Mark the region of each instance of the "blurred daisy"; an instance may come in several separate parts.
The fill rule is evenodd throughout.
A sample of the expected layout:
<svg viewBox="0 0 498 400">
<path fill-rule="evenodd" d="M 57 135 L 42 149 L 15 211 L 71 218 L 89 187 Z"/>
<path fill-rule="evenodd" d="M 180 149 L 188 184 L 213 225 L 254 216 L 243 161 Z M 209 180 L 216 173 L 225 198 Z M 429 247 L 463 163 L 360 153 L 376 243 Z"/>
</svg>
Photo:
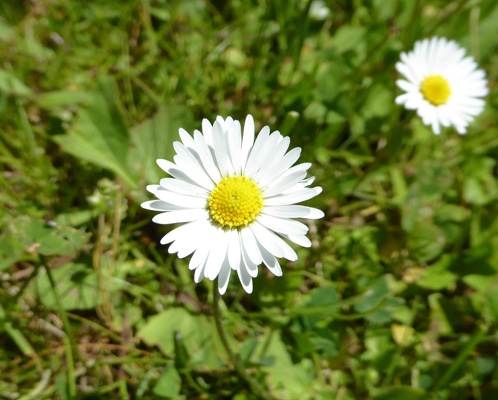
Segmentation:
<svg viewBox="0 0 498 400">
<path fill-rule="evenodd" d="M 258 267 L 262 262 L 275 276 L 282 276 L 282 271 L 277 259 L 282 257 L 292 261 L 297 259 L 296 253 L 283 238 L 305 247 L 311 246 L 311 241 L 305 236 L 309 227 L 293 218 L 319 219 L 325 215 L 320 210 L 296 204 L 314 197 L 323 190 L 319 187 L 309 188 L 315 178 L 305 179 L 310 163 L 294 165 L 300 156 L 301 148 L 295 148 L 287 152 L 290 142 L 288 137 L 284 137 L 277 131 L 270 134 L 270 130 L 266 125 L 255 139 L 254 122 L 252 116 L 248 115 L 242 132 L 241 123 L 229 117 L 225 120 L 219 116 L 213 125 L 205 118 L 202 123 L 202 132 L 195 130 L 193 137 L 180 128 L 180 141 L 173 144 L 176 151 L 173 162 L 160 159 L 156 163 L 172 177 L 162 179 L 159 185 L 148 185 L 147 190 L 155 195 L 158 199 L 142 203 L 142 208 L 162 212 L 153 218 L 153 222 L 160 224 L 183 223 L 162 238 L 161 244 L 171 243 L 168 253 L 178 253 L 178 257 L 183 258 L 193 253 L 189 263 L 190 270 L 195 270 L 194 279 L 197 284 L 205 277 L 213 281 L 218 276 L 218 287 L 220 294 L 225 294 L 232 269 L 236 272 L 245 291 L 251 294 L 253 287 L 252 279 L 258 275 Z"/>
<path fill-rule="evenodd" d="M 453 41 L 449 41 L 445 38 L 432 37 L 415 43 L 414 50 L 408 53 L 401 53 L 401 61 L 396 64 L 396 68 L 407 80 L 397 80 L 397 85 L 406 92 L 396 98 L 396 103 L 404 105 L 408 109 L 416 109 L 418 114 L 422 119 L 425 125 L 431 125 L 434 133 L 439 134 L 441 125 L 445 127 L 454 126 L 458 133 L 464 134 L 468 125 L 484 108 L 485 102 L 480 98 L 488 93 L 484 70 L 477 69 L 477 65 L 472 57 L 465 57 L 465 50 Z"/>
</svg>

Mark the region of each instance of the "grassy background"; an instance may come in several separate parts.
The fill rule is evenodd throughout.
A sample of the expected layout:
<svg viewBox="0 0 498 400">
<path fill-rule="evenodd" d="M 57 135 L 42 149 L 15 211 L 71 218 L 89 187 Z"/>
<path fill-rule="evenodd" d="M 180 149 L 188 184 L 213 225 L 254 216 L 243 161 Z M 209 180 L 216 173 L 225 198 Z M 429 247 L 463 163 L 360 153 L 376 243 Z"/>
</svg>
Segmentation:
<svg viewBox="0 0 498 400">
<path fill-rule="evenodd" d="M 221 307 L 230 342 L 252 375 L 279 399 L 405 399 L 498 399 L 498 184 L 497 179 L 498 116 L 498 4 L 495 0 L 471 1 L 327 1 L 328 16 L 316 15 L 319 2 L 302 0 L 244 1 L 94 0 L 90 1 L 22 0 L 0 2 L 0 399 L 254 399 L 249 386 L 235 374 L 215 332 L 211 306 L 213 287 L 209 280 L 195 286 L 186 261 L 174 258 L 157 242 L 170 228 L 151 224 L 152 213 L 140 209 L 139 203 L 150 198 L 144 187 L 163 176 L 154 159 L 171 158 L 178 128 L 199 129 L 203 117 L 213 120 L 219 114 L 242 120 L 251 112 L 259 129 L 265 124 L 291 137 L 291 147 L 303 147 L 302 162 L 314 162 L 311 171 L 325 192 L 307 203 L 326 211 L 325 219 L 310 223 L 311 249 L 298 248 L 299 261 L 284 263 L 284 277 L 274 278 L 262 268 L 252 295 L 246 295 L 234 277 Z M 437 137 L 413 114 L 394 104 L 396 73 L 394 67 L 401 51 L 410 51 L 415 41 L 435 34 L 459 41 L 487 72 L 490 90 L 486 108 L 463 137 L 450 128 Z"/>
</svg>

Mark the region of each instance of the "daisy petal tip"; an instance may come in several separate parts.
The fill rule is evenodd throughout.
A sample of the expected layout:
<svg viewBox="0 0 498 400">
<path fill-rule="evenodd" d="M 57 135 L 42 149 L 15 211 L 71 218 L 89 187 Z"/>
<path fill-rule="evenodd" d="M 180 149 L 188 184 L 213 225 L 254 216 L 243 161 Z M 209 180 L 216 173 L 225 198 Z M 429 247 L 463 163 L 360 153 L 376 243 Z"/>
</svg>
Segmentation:
<svg viewBox="0 0 498 400">
<path fill-rule="evenodd" d="M 226 292 L 228 286 L 227 285 L 225 286 L 218 286 L 218 291 L 221 296 L 223 296 Z"/>
<path fill-rule="evenodd" d="M 250 285 L 244 286 L 243 287 L 244 291 L 248 294 L 252 294 L 253 290 L 253 286 L 252 279 L 249 284 Z"/>
<path fill-rule="evenodd" d="M 325 217 L 325 213 L 322 210 L 316 209 L 316 211 L 314 211 L 313 215 L 313 219 L 320 219 L 324 217 Z"/>
<path fill-rule="evenodd" d="M 279 277 L 283 276 L 283 273 L 281 269 L 273 271 L 272 271 L 274 275 L 274 276 Z"/>
</svg>

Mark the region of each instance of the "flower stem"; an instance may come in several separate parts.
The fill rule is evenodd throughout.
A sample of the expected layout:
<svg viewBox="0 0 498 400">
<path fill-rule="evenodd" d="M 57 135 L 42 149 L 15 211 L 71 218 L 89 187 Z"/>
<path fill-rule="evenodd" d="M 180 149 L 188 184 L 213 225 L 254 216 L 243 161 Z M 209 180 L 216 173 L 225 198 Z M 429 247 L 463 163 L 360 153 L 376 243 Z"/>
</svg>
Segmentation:
<svg viewBox="0 0 498 400">
<path fill-rule="evenodd" d="M 275 400 L 275 398 L 269 393 L 251 376 L 250 376 L 239 358 L 232 350 L 228 342 L 224 331 L 219 308 L 220 295 L 217 288 L 215 286 L 214 288 L 213 309 L 216 326 L 218 333 L 224 347 L 227 352 L 232 363 L 235 369 L 242 379 L 244 379 L 250 386 L 255 394 L 264 399 L 270 399 Z"/>
</svg>

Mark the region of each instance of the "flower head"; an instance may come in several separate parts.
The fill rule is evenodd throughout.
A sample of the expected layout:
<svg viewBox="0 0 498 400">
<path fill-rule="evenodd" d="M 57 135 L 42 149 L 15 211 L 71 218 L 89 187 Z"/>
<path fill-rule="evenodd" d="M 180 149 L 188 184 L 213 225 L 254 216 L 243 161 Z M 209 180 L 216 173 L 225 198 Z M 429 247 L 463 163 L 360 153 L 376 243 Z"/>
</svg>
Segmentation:
<svg viewBox="0 0 498 400">
<path fill-rule="evenodd" d="M 431 125 L 434 133 L 440 134 L 440 125 L 445 127 L 454 126 L 458 133 L 464 134 L 468 124 L 474 117 L 482 112 L 485 102 L 480 98 L 488 93 L 484 70 L 477 69 L 477 65 L 472 57 L 465 57 L 465 50 L 456 43 L 443 38 L 433 37 L 415 43 L 414 50 L 408 53 L 401 53 L 401 61 L 396 64 L 396 68 L 407 80 L 397 80 L 397 84 L 405 93 L 396 98 L 396 103 L 404 105 L 408 109 L 416 109 L 418 114 L 422 119 L 425 125 Z"/>
<path fill-rule="evenodd" d="M 232 269 L 236 272 L 245 291 L 251 293 L 253 288 L 252 279 L 258 275 L 258 266 L 263 263 L 275 276 L 282 276 L 282 271 L 277 258 L 285 258 L 292 261 L 298 260 L 296 253 L 283 238 L 305 247 L 311 246 L 310 240 L 305 236 L 308 230 L 306 225 L 293 219 L 298 218 L 318 219 L 325 215 L 320 210 L 296 204 L 316 196 L 323 190 L 319 187 L 309 188 L 315 178 L 305 179 L 310 163 L 294 165 L 300 156 L 301 148 L 295 148 L 287 152 L 291 140 L 276 131 L 270 134 L 270 130 L 266 125 L 255 139 L 254 122 L 252 116 L 248 114 L 242 132 L 240 121 L 218 117 L 213 125 L 205 118 L 202 123 L 202 133 L 196 129 L 192 138 L 185 130 L 180 129 L 181 142 L 174 142 L 175 153 L 174 162 L 158 159 L 157 164 L 172 177 L 161 180 L 159 185 L 148 185 L 147 190 L 155 195 L 158 199 L 142 203 L 142 208 L 162 212 L 153 218 L 153 222 L 160 224 L 182 223 L 163 237 L 160 243 L 165 244 L 171 243 L 168 253 L 177 253 L 180 259 L 192 254 L 188 268 L 195 270 L 194 279 L 198 284 L 205 276 L 212 281 L 218 276 L 218 289 L 221 294 L 225 294 Z"/>
</svg>

